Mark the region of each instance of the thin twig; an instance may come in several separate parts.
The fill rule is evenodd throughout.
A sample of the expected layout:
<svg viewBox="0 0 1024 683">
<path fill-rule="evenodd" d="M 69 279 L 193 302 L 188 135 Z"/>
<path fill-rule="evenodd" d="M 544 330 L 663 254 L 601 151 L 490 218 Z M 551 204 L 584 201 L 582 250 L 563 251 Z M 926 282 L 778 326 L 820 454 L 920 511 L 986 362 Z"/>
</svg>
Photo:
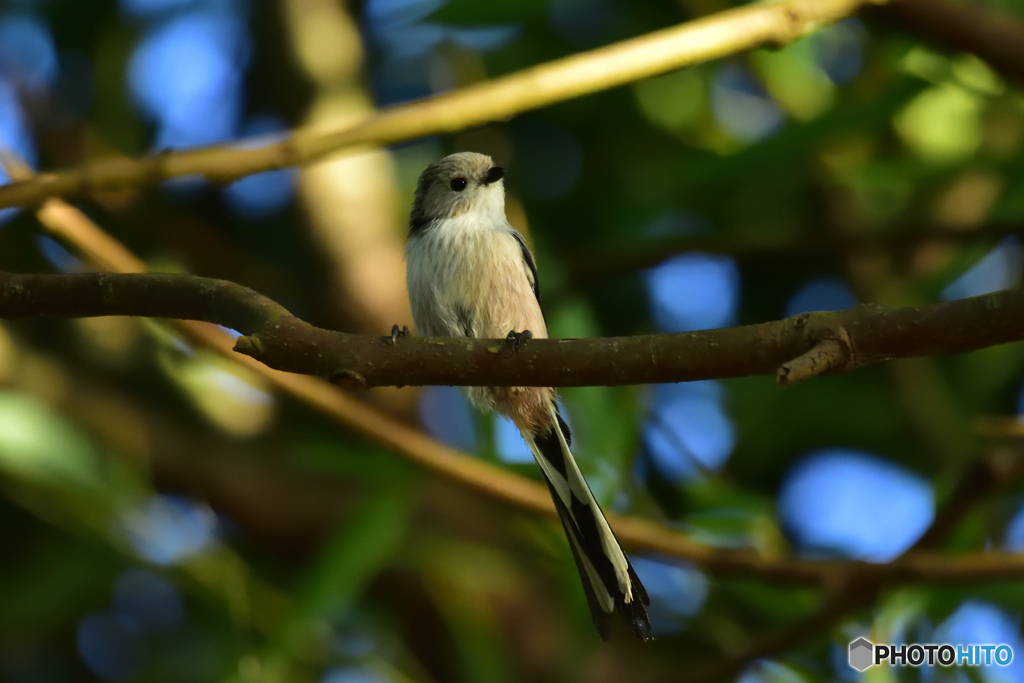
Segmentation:
<svg viewBox="0 0 1024 683">
<path fill-rule="evenodd" d="M 851 343 L 846 332 L 845 328 L 839 328 L 837 337 L 821 339 L 810 349 L 798 357 L 779 366 L 776 376 L 778 385 L 783 388 L 795 385 L 816 376 L 842 371 L 842 369 L 853 357 Z"/>
<path fill-rule="evenodd" d="M 254 147 L 254 141 L 242 141 L 231 146 L 162 153 L 142 159 L 117 158 L 90 162 L 76 169 L 55 174 L 44 174 L 0 188 L 0 207 L 33 205 L 51 197 L 81 196 L 91 192 L 149 185 L 171 178 L 198 174 L 217 181 L 229 181 L 245 175 L 283 167 L 307 164 L 349 147 L 388 144 L 434 134 L 451 132 L 512 117 L 523 112 L 761 46 L 785 44 L 818 27 L 851 15 L 866 4 L 878 4 L 887 0 L 786 0 L 772 3 L 755 3 L 537 66 L 422 101 L 387 109 L 357 124 L 333 131 L 299 130 L 282 142 Z"/>
</svg>

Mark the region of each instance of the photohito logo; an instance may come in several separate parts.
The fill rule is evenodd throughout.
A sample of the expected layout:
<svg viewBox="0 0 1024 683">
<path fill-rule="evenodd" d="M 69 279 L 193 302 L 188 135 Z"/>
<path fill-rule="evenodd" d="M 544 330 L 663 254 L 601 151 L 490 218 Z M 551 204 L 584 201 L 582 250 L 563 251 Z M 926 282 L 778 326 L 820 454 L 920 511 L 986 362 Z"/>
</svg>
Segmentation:
<svg viewBox="0 0 1024 683">
<path fill-rule="evenodd" d="M 885 663 L 894 666 L 933 666 L 938 665 L 946 667 L 955 665 L 966 666 L 979 666 L 995 664 L 1001 666 L 1008 666 L 1013 661 L 1013 651 L 1009 645 L 979 644 L 965 645 L 935 644 L 876 645 L 861 636 L 849 644 L 849 665 L 862 672 L 874 665 Z"/>
</svg>

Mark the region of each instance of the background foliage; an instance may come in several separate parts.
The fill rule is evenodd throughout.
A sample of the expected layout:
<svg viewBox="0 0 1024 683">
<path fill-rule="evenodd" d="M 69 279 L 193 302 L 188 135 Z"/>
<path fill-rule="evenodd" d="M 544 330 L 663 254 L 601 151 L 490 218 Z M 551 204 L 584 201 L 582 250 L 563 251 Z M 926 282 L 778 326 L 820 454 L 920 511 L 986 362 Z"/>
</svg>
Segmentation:
<svg viewBox="0 0 1024 683">
<path fill-rule="evenodd" d="M 427 474 L 296 404 L 271 394 L 258 378 L 178 339 L 159 323 L 107 318 L 75 321 L 31 320 L 0 327 L 0 680 L 19 682 L 81 680 L 556 681 L 675 680 L 696 664 L 742 650 L 816 607 L 819 592 L 713 577 L 668 557 L 633 556 L 652 595 L 656 643 L 597 640 L 559 528 Z M 253 287 L 323 327 L 377 333 L 409 322 L 401 257 L 404 221 L 417 173 L 445 153 L 467 149 L 487 152 L 508 169 L 509 217 L 535 244 L 552 336 L 593 336 L 720 327 L 869 302 L 907 306 L 1019 286 L 1023 248 L 1012 227 L 1024 219 L 1024 95 L 975 56 L 947 52 L 875 14 L 842 22 L 784 48 L 744 54 L 551 107 L 501 124 L 342 158 L 309 169 L 253 175 L 224 188 L 185 178 L 153 190 L 102 194 L 83 210 L 156 268 L 231 279 Z M 727 0 L 507 0 L 501 3 L 430 0 L 248 2 L 244 0 L 5 0 L 0 6 L 0 140 L 39 168 L 55 168 L 90 157 L 207 144 L 339 121 L 728 8 Z M 704 543 L 783 555 L 890 560 L 915 543 L 967 465 L 994 452 L 1019 452 L 1024 347 L 1013 344 L 963 356 L 883 365 L 779 392 L 769 378 L 562 391 L 584 471 L 607 508 L 666 522 Z M 900 588 L 814 637 L 749 666 L 743 681 L 852 680 L 844 648 L 858 634 L 880 642 L 1005 642 L 1024 657 L 1019 628 L 1024 592 L 1017 581 L 997 585 Z M 510 423 L 474 413 L 454 388 L 368 392 L 366 400 L 472 455 L 535 477 L 528 453 Z M 1010 486 L 971 510 L 946 544 L 953 550 L 1024 549 L 1020 488 Z M 0 262 L 7 271 L 72 271 L 84 267 L 65 246 L 42 234 L 32 212 L 3 211 Z M 866 678 L 1024 680 L 1024 663 L 973 672 L 873 669 Z M 978 11 L 1024 13 L 1021 0 L 975 1 Z"/>
</svg>

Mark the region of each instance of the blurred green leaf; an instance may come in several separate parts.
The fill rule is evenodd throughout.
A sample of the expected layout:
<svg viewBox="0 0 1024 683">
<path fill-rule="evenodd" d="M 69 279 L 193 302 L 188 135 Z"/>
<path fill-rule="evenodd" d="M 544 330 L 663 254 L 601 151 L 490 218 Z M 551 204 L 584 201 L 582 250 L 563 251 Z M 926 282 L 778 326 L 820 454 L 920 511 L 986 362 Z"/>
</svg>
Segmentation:
<svg viewBox="0 0 1024 683">
<path fill-rule="evenodd" d="M 787 112 L 798 121 L 810 121 L 825 113 L 834 103 L 836 96 L 836 88 L 818 64 L 812 40 L 804 39 L 778 50 L 756 50 L 749 57 L 763 80 L 768 91 Z"/>
<path fill-rule="evenodd" d="M 317 619 L 328 618 L 351 607 L 374 574 L 395 555 L 408 532 L 414 502 L 407 490 L 385 494 L 365 500 L 345 519 L 334 536 L 326 545 L 295 592 L 296 597 L 293 619 Z"/>
<path fill-rule="evenodd" d="M 29 480 L 35 483 L 76 488 L 99 489 L 103 483 L 100 468 L 95 452 L 89 442 L 65 421 L 53 413 L 48 407 L 29 395 L 9 390 L 0 390 L 0 466 L 8 475 Z"/>
<path fill-rule="evenodd" d="M 647 120 L 666 131 L 674 133 L 682 131 L 697 122 L 707 105 L 707 87 L 700 68 L 687 68 L 656 77 L 637 82 L 633 87 L 638 106 Z"/>
<path fill-rule="evenodd" d="M 315 471 L 351 477 L 369 484 L 391 486 L 414 480 L 422 474 L 421 470 L 411 463 L 377 444 L 353 438 L 340 439 L 334 434 L 305 433 L 295 436 L 288 445 L 286 457 L 299 466 Z"/>
<path fill-rule="evenodd" d="M 985 101 L 977 95 L 953 84 L 943 84 L 927 90 L 919 95 L 897 114 L 894 123 L 897 131 L 906 143 L 923 158 L 934 163 L 951 163 L 965 159 L 976 152 L 982 142 L 981 118 Z"/>
<path fill-rule="evenodd" d="M 107 547 L 94 543 L 86 543 L 62 534 L 50 534 L 40 538 L 32 546 L 21 553 L 17 562 L 4 562 L 0 570 L 0 632 L 41 631 L 59 628 L 64 621 L 73 620 L 90 609 L 103 606 L 108 602 L 111 584 L 122 567 L 122 560 Z"/>
<path fill-rule="evenodd" d="M 676 186 L 686 186 L 696 190 L 726 178 L 738 179 L 773 167 L 777 168 L 800 161 L 818 145 L 836 137 L 862 130 L 870 130 L 885 122 L 926 86 L 919 81 L 910 79 L 897 79 L 887 85 L 884 91 L 867 97 L 847 93 L 828 113 L 809 123 L 790 125 L 771 138 L 732 155 L 705 154 L 688 154 L 685 162 L 676 166 L 674 175 L 669 176 Z"/>
</svg>

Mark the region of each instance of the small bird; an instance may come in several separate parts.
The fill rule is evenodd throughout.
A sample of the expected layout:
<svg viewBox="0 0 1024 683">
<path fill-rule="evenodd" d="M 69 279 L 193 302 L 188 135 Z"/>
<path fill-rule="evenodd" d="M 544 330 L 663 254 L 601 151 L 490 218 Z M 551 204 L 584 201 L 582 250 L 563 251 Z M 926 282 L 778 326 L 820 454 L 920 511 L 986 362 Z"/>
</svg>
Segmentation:
<svg viewBox="0 0 1024 683">
<path fill-rule="evenodd" d="M 535 258 L 523 237 L 507 223 L 504 204 L 503 170 L 484 154 L 461 152 L 444 158 L 426 168 L 419 178 L 411 213 L 407 249 L 407 282 L 414 321 L 419 334 L 435 337 L 507 338 L 513 350 L 527 338 L 547 338 L 547 327 L 541 310 Z M 470 401 L 482 409 L 495 411 L 511 419 L 524 437 L 547 483 L 575 560 L 595 625 L 603 640 L 610 638 L 612 614 L 617 610 L 637 638 L 650 639 L 650 622 L 644 605 L 650 605 L 647 592 L 620 546 L 570 451 L 571 434 L 558 411 L 554 389 L 531 387 L 471 387 L 466 390 Z"/>
</svg>

